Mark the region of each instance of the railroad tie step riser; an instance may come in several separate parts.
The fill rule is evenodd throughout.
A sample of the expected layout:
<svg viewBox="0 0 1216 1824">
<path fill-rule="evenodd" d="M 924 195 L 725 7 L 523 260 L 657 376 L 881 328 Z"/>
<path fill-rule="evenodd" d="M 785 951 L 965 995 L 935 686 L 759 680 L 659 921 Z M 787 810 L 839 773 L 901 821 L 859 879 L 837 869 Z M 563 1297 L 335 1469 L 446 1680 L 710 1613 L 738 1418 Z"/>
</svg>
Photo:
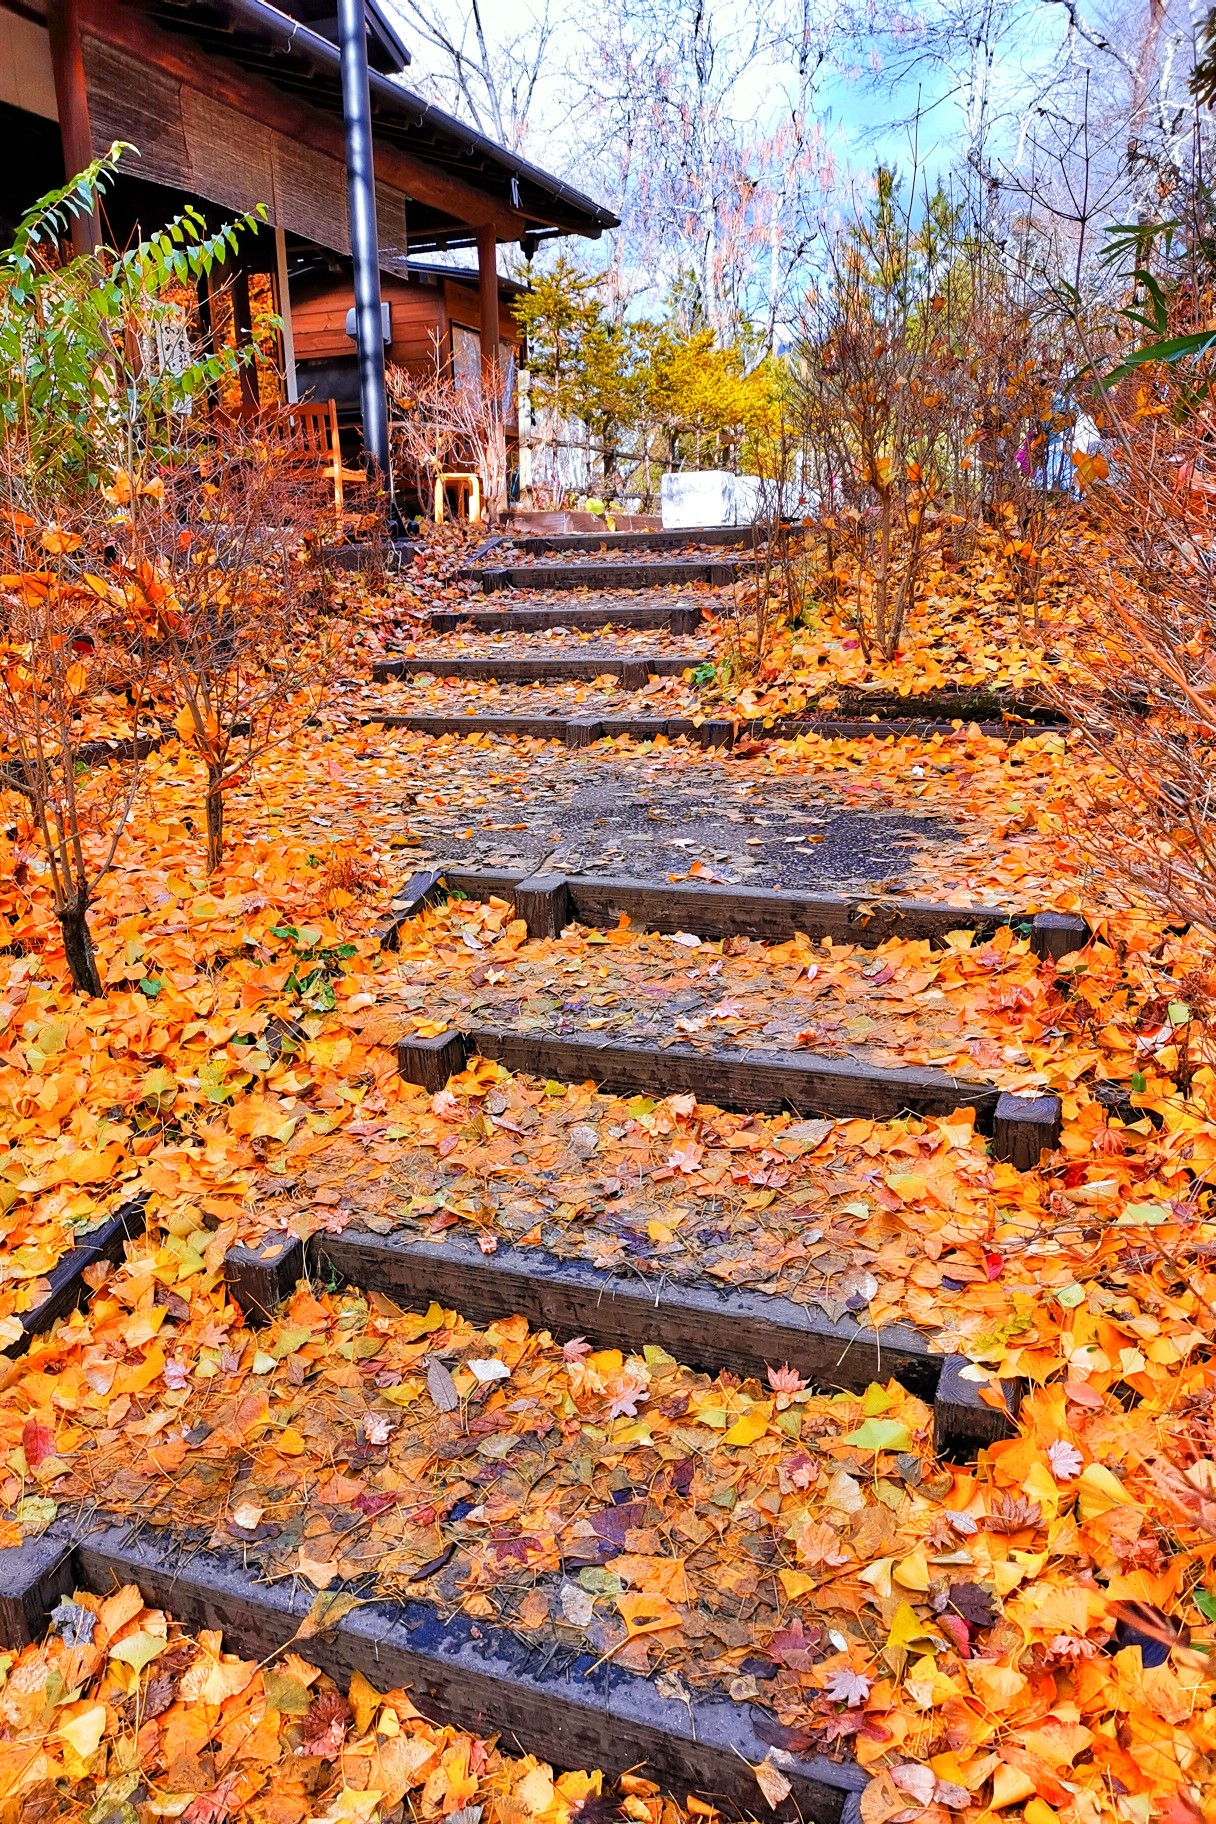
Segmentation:
<svg viewBox="0 0 1216 1824">
<path fill-rule="evenodd" d="M 733 748 L 741 731 L 728 719 L 696 721 L 692 718 L 640 718 L 530 716 L 380 712 L 360 717 L 360 724 L 440 736 L 514 736 L 565 743 L 569 747 L 585 747 L 604 739 L 628 738 L 639 741 L 690 739 L 705 747 Z M 952 723 L 922 722 L 907 723 L 852 722 L 824 719 L 774 727 L 762 727 L 753 731 L 754 738 L 788 740 L 803 736 L 854 741 L 953 738 L 962 731 Z M 1016 743 L 1051 731 L 1014 724 L 973 724 L 969 727 L 985 737 Z"/>
<path fill-rule="evenodd" d="M 440 634 L 464 629 L 479 632 L 534 632 L 555 629 L 584 630 L 616 627 L 651 631 L 664 630 L 674 635 L 690 635 L 696 631 L 702 619 L 700 607 L 652 608 L 623 608 L 606 601 L 601 608 L 479 610 L 434 612 L 425 624 L 430 632 Z"/>
<path fill-rule="evenodd" d="M 668 551 L 700 546 L 727 546 L 749 551 L 768 542 L 768 530 L 747 525 L 637 531 L 531 534 L 516 537 L 510 541 L 529 555 L 538 555 L 548 552 L 576 552 L 595 554 L 601 551 Z M 802 528 L 791 528 L 786 531 L 800 538 Z"/>
<path fill-rule="evenodd" d="M 457 868 L 438 870 L 427 877 L 432 898 L 442 891 L 481 901 L 502 896 L 513 903 L 516 916 L 524 918 L 529 938 L 553 938 L 572 923 L 603 930 L 616 928 L 624 916 L 635 929 L 670 933 L 685 932 L 710 940 L 741 936 L 780 943 L 800 935 L 873 949 L 891 939 L 944 941 L 950 932 L 967 929 L 984 940 L 1006 925 L 1027 932 L 1034 955 L 1055 960 L 1086 945 L 1092 934 L 1086 920 L 1072 914 L 1002 912 L 999 908 L 958 906 L 809 894 L 781 889 L 751 889 L 545 872 L 530 876 L 519 870 L 472 870 Z M 417 908 L 408 891 L 391 908 L 401 923 Z"/>
<path fill-rule="evenodd" d="M 367 1292 L 380 1292 L 412 1309 L 438 1303 L 481 1325 L 522 1314 L 534 1331 L 546 1330 L 560 1342 L 580 1336 L 596 1347 L 639 1353 L 656 1341 L 685 1366 L 711 1374 L 725 1371 L 763 1381 L 768 1368 L 786 1363 L 818 1390 L 858 1391 L 893 1378 L 934 1407 L 934 1444 L 940 1458 L 969 1463 L 984 1446 L 1012 1434 L 1021 1389 L 1008 1387 L 1006 1409 L 986 1405 L 975 1383 L 962 1378 L 965 1359 L 931 1354 L 923 1335 L 905 1324 L 876 1328 L 854 1318 L 835 1321 L 780 1296 L 713 1284 L 694 1286 L 658 1282 L 653 1288 L 577 1260 L 501 1242 L 488 1257 L 474 1238 L 458 1235 L 439 1242 L 352 1230 L 335 1236 L 319 1232 L 305 1242 L 278 1234 L 251 1265 L 248 1249 L 231 1249 L 224 1263 L 228 1289 L 250 1324 L 265 1324 L 305 1274 L 323 1283 L 336 1278 Z"/>
<path fill-rule="evenodd" d="M 342 1617 L 331 1630 L 307 1637 L 306 1656 L 344 1690 L 357 1670 L 380 1689 L 405 1688 L 423 1716 L 502 1740 L 509 1751 L 530 1752 L 558 1768 L 600 1768 L 613 1779 L 637 1766 L 681 1795 L 697 1791 L 744 1817 L 757 1815 L 753 1766 L 769 1752 L 749 1709 L 723 1698 L 696 1696 L 687 1702 L 660 1694 L 653 1683 L 586 1655 L 571 1655 L 560 1670 L 543 1671 L 543 1656 L 502 1627 L 456 1615 L 446 1618 L 425 1601 L 371 1599 Z M 11 1650 L 33 1638 L 61 1595 L 76 1587 L 102 1594 L 126 1584 L 138 1585 L 146 1605 L 163 1610 L 188 1627 L 220 1629 L 227 1649 L 265 1663 L 296 1638 L 314 1593 L 294 1579 L 264 1585 L 235 1553 L 177 1548 L 148 1529 L 134 1538 L 124 1524 L 90 1526 L 77 1539 L 60 1523 L 30 1547 L 0 1553 L 0 1617 L 12 1631 L 0 1644 Z M 780 1763 L 793 1790 L 776 1817 L 846 1824 L 867 1779 L 854 1764 L 783 1754 Z"/>
<path fill-rule="evenodd" d="M 509 655 L 486 657 L 413 657 L 378 662 L 372 667 L 375 681 L 430 676 L 441 679 L 527 683 L 550 681 L 584 681 L 606 676 L 616 678 L 624 689 L 641 689 L 654 677 L 678 677 L 703 662 L 701 654 L 680 656 L 644 655 L 633 657 L 610 655 L 570 658 L 557 656 L 532 658 Z"/>
<path fill-rule="evenodd" d="M 403 1037 L 398 1043 L 398 1067 L 402 1077 L 435 1093 L 475 1055 L 496 1061 L 509 1071 L 565 1082 L 591 1082 L 610 1094 L 692 1095 L 705 1104 L 745 1112 L 889 1120 L 906 1113 L 939 1118 L 972 1107 L 978 1132 L 991 1136 L 993 1156 L 1028 1171 L 1059 1143 L 1062 1113 L 1056 1096 L 1023 1097 L 1001 1092 L 996 1086 L 931 1069 L 875 1067 L 817 1055 L 727 1050 L 700 1052 L 688 1047 L 633 1044 L 477 1027 L 426 1038 Z"/>
<path fill-rule="evenodd" d="M 15 1359 L 27 1352 L 35 1336 L 44 1332 L 87 1300 L 91 1290 L 84 1275 L 89 1268 L 103 1262 L 115 1265 L 122 1260 L 126 1243 L 144 1234 L 146 1197 L 141 1195 L 120 1207 L 94 1231 L 65 1253 L 47 1275 L 49 1291 L 35 1307 L 20 1316 L 22 1335 L 6 1347 L 0 1361 Z"/>
<path fill-rule="evenodd" d="M 463 580 L 478 581 L 486 594 L 510 588 L 537 592 L 567 589 L 614 589 L 637 590 L 673 585 L 684 586 L 700 583 L 723 589 L 746 577 L 755 562 L 749 558 L 728 558 L 716 560 L 657 560 L 639 563 L 607 562 L 600 564 L 536 564 L 462 571 Z"/>
</svg>

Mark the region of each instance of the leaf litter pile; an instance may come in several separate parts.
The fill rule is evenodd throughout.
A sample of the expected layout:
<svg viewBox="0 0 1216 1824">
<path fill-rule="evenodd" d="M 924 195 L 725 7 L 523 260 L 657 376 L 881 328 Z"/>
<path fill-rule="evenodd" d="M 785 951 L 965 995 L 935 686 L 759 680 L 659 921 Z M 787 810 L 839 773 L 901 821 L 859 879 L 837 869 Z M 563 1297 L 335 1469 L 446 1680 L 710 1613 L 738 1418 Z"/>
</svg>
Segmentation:
<svg viewBox="0 0 1216 1824">
<path fill-rule="evenodd" d="M 426 843 L 565 789 L 571 757 L 533 743 L 435 744 L 342 727 L 341 718 L 265 765 L 231 810 L 238 840 L 218 876 L 202 877 L 195 763 L 169 746 L 150 762 L 143 806 L 93 917 L 107 1000 L 86 1003 L 68 993 L 38 856 L 18 823 L 5 842 L 2 899 L 13 949 L 0 960 L 2 1335 L 8 1344 L 65 1246 L 136 1190 L 147 1194 L 149 1233 L 119 1268 L 90 1270 L 90 1302 L 2 1371 L 3 1541 L 12 1545 L 61 1516 L 119 1512 L 223 1548 L 326 1597 L 410 1596 L 529 1641 L 754 1707 L 773 1745 L 757 1784 L 757 1814 L 779 1799 L 783 1749 L 854 1755 L 874 1776 L 862 1803 L 866 1824 L 928 1818 L 1194 1823 L 1212 1811 L 1216 1504 L 1211 1177 L 1216 1155 L 1209 1033 L 1211 959 L 1200 941 L 1116 909 L 1067 844 L 1076 754 L 1056 735 L 1011 750 L 972 734 L 927 743 L 782 743 L 726 763 L 680 747 L 606 747 L 578 760 L 676 790 L 711 769 L 744 819 L 791 789 L 939 812 L 964 834 L 904 879 L 925 897 L 1084 907 L 1101 931 L 1083 957 L 1040 965 L 1017 936 L 872 951 L 676 943 L 621 931 L 529 945 L 506 907 L 450 904 L 410 924 L 398 954 L 380 952 L 370 927 L 419 857 L 411 804 L 432 821 Z M 462 1812 L 566 1821 L 595 1791 L 413 1718 L 402 1694 L 332 1690 L 299 1653 L 235 1672 L 214 1636 L 187 1641 L 170 1618 L 76 1594 L 44 1646 L 10 1657 L 0 1695 L 0 1804 L 20 1815 L 283 1819 Z M 693 1374 L 655 1344 L 638 1358 L 438 1309 L 401 1313 L 379 1297 L 303 1285 L 267 1330 L 250 1333 L 222 1289 L 225 1250 L 274 1228 L 304 1233 L 356 1223 L 429 1235 L 472 1229 L 488 1254 L 509 1240 L 623 1269 L 764 1288 L 877 1324 L 914 1321 L 937 1348 L 968 1354 L 974 1379 L 1028 1383 L 1018 1436 L 959 1469 L 934 1459 L 928 1409 L 893 1383 L 842 1396 L 808 1390 L 778 1361 L 761 1382 Z M 992 1162 L 968 1122 L 799 1122 L 516 1079 L 478 1062 L 433 1098 L 398 1079 L 390 1039 L 509 1003 L 540 1024 L 630 1018 L 681 1044 L 782 1042 L 909 1057 L 1064 1094 L 1064 1142 L 1042 1169 L 1022 1176 Z M 637 1782 L 614 1797 L 638 1823 L 677 1824 L 683 1804 Z M 1109 1116 L 1096 1091 L 1118 1083 L 1121 1113 Z"/>
<path fill-rule="evenodd" d="M 137 1589 L 127 1585 L 102 1598 L 80 1590 L 59 1602 L 46 1642 L 0 1657 L 0 1811 L 12 1818 L 183 1818 L 186 1824 L 218 1824 L 235 1817 L 257 1824 L 371 1824 L 408 1815 L 430 1821 L 459 1815 L 488 1824 L 571 1824 L 574 1818 L 620 1817 L 642 1824 L 683 1824 L 693 1814 L 637 1774 L 607 1789 L 598 1773 L 555 1771 L 531 1756 L 511 1757 L 497 1743 L 422 1719 L 404 1690 L 380 1691 L 358 1670 L 343 1690 L 308 1660 L 307 1638 L 266 1665 L 225 1650 L 219 1631 L 187 1632 L 163 1611 L 145 1607 Z"/>
<path fill-rule="evenodd" d="M 987 1796 L 996 1809 L 1038 1797 L 1059 1813 L 1102 1818 L 1112 1785 L 1156 1801 L 1209 1778 L 1210 1657 L 1212 1460 L 1179 1458 L 1176 1420 L 1158 1396 L 1189 1402 L 1191 1450 L 1207 1444 L 1211 1390 L 1193 1294 L 1163 1292 L 1143 1269 L 1137 1297 L 1093 1291 L 1067 1303 L 1067 1375 L 1030 1396 L 1020 1438 L 986 1451 L 973 1471 L 937 1465 L 928 1448 L 929 1409 L 891 1384 L 858 1395 L 817 1396 L 779 1365 L 763 1384 L 689 1374 L 656 1345 L 633 1358 L 531 1333 L 521 1318 L 477 1329 L 441 1308 L 402 1314 L 384 1299 L 300 1288 L 269 1329 L 250 1335 L 219 1288 L 217 1248 L 184 1281 L 177 1251 L 144 1245 L 97 1289 L 90 1312 L 61 1326 L 10 1374 L 2 1416 L 10 1543 L 69 1504 L 126 1513 L 193 1543 L 252 1548 L 262 1576 L 294 1576 L 316 1591 L 408 1596 L 666 1680 L 666 1689 L 716 1687 L 762 1710 L 774 1748 L 848 1748 L 880 1775 L 865 1798 L 868 1820 L 894 1819 L 914 1800 L 963 1814 Z"/>
</svg>

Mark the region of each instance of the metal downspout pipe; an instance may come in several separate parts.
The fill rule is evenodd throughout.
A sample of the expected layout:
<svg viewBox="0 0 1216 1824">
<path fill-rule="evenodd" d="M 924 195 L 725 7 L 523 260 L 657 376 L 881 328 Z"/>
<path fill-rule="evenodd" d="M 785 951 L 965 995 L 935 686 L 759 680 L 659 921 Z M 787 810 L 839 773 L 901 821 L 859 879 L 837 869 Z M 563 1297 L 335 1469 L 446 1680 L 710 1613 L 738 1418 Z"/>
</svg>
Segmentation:
<svg viewBox="0 0 1216 1824">
<path fill-rule="evenodd" d="M 349 228 L 354 276 L 356 337 L 365 452 L 368 460 L 378 466 L 391 495 L 391 470 L 388 427 L 373 157 L 373 146 L 364 0 L 338 0 L 338 14 L 347 174 Z"/>
</svg>

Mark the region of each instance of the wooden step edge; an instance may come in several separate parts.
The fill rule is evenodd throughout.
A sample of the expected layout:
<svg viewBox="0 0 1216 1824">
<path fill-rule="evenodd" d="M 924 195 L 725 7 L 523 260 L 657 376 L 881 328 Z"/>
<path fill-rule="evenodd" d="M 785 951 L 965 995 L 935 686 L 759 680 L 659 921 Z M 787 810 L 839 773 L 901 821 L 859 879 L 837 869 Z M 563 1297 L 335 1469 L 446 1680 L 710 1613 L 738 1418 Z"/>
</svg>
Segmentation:
<svg viewBox="0 0 1216 1824">
<path fill-rule="evenodd" d="M 551 627 L 598 627 L 607 626 L 638 627 L 648 630 L 662 629 L 680 623 L 673 631 L 693 631 L 703 620 L 702 606 L 696 601 L 669 605 L 625 605 L 611 598 L 598 603 L 574 603 L 561 607 L 487 609 L 470 604 L 466 610 L 433 610 L 421 625 L 422 629 L 438 633 L 469 626 L 491 630 L 513 628 L 523 631 L 534 631 Z"/>
<path fill-rule="evenodd" d="M 1055 960 L 1090 943 L 1092 931 L 1079 915 L 1048 912 L 1029 913 L 984 906 L 956 906 L 920 901 L 816 894 L 800 891 L 590 875 L 569 877 L 553 871 L 530 875 L 526 870 L 472 869 L 456 866 L 435 870 L 429 877 L 433 894 L 445 891 L 481 901 L 506 896 L 525 920 L 530 938 L 555 938 L 570 924 L 613 930 L 624 915 L 636 929 L 673 933 L 683 931 L 712 940 L 742 935 L 770 942 L 787 942 L 797 934 L 873 948 L 891 939 L 942 941 L 950 931 L 968 929 L 985 938 L 1006 925 L 1025 931 L 1034 955 Z M 407 899 L 393 902 L 395 912 L 411 902 Z"/>
<path fill-rule="evenodd" d="M 696 654 L 667 656 L 660 654 L 581 656 L 529 656 L 523 652 L 497 655 L 409 657 L 374 662 L 372 669 L 373 682 L 429 675 L 475 681 L 498 679 L 508 682 L 587 680 L 606 675 L 617 677 L 625 688 L 641 689 L 652 677 L 678 677 L 708 661 L 708 656 Z"/>
<path fill-rule="evenodd" d="M 705 1053 L 683 1045 L 634 1044 L 587 1035 L 568 1037 L 485 1026 L 450 1030 L 434 1038 L 403 1037 L 397 1044 L 399 1073 L 406 1080 L 436 1093 L 475 1056 L 486 1057 L 514 1073 L 567 1082 L 591 1082 L 607 1093 L 664 1096 L 689 1093 L 708 1105 L 747 1112 L 793 1112 L 800 1116 L 889 1120 L 905 1113 L 942 1117 L 969 1107 L 975 1111 L 976 1131 L 991 1138 L 993 1156 L 1028 1171 L 1058 1145 L 1062 1122 L 1061 1099 L 1053 1095 L 1026 1097 L 1001 1091 L 994 1085 L 930 1068 L 886 1068 L 814 1054 L 721 1048 Z"/>
<path fill-rule="evenodd" d="M 768 533 L 751 525 L 690 528 L 669 528 L 651 531 L 560 533 L 519 533 L 510 541 L 531 556 L 550 551 L 595 551 L 603 548 L 615 550 L 670 550 L 692 545 L 731 547 L 753 550 L 758 540 L 762 546 L 767 542 Z M 800 540 L 812 530 L 799 525 L 782 527 L 783 535 Z"/>
<path fill-rule="evenodd" d="M 752 740 L 796 740 L 810 735 L 825 740 L 863 740 L 896 741 L 950 736 L 974 730 L 987 739 L 1017 742 L 1053 731 L 1049 728 L 1005 721 L 970 721 L 966 719 L 901 718 L 869 719 L 824 716 L 765 722 L 764 718 L 752 718 L 744 730 Z"/>
<path fill-rule="evenodd" d="M 457 572 L 459 580 L 479 582 L 484 594 L 509 589 L 540 591 L 589 588 L 642 589 L 655 587 L 701 583 L 728 588 L 748 572 L 757 560 L 750 557 L 726 557 L 717 559 L 661 560 L 646 563 L 612 559 L 600 564 L 543 564 L 479 568 Z"/>
<path fill-rule="evenodd" d="M 1005 1409 L 988 1407 L 974 1382 L 962 1378 L 967 1360 L 931 1353 L 923 1334 L 905 1323 L 876 1328 L 853 1318 L 837 1320 L 783 1297 L 703 1279 L 691 1283 L 618 1275 L 580 1259 L 500 1241 L 488 1256 L 472 1234 L 454 1233 L 439 1241 L 350 1228 L 337 1235 L 318 1230 L 306 1243 L 281 1233 L 268 1238 L 254 1261 L 250 1249 L 233 1248 L 224 1260 L 227 1289 L 251 1324 L 265 1323 L 306 1274 L 323 1282 L 334 1276 L 362 1290 L 381 1292 L 414 1309 L 435 1301 L 479 1325 L 522 1314 L 534 1331 L 547 1330 L 559 1341 L 581 1336 L 596 1347 L 638 1354 L 657 1341 L 682 1365 L 714 1375 L 723 1370 L 764 1380 L 768 1367 L 789 1363 L 808 1384 L 824 1390 L 860 1391 L 893 1377 L 934 1407 L 935 1449 L 942 1460 L 972 1462 L 980 1449 L 1014 1432 L 1020 1388 L 1007 1389 Z"/>
<path fill-rule="evenodd" d="M 628 738 L 638 740 L 702 738 L 702 745 L 732 748 L 739 730 L 728 718 L 664 718 L 580 717 L 376 712 L 359 717 L 357 724 L 460 737 L 482 734 L 503 735 L 562 742 L 571 747 L 585 746 L 602 739 Z M 781 729 L 759 727 L 751 739 L 792 740 L 803 736 L 854 741 L 949 738 L 973 728 L 986 737 L 1016 743 L 1065 730 L 1014 723 L 887 722 L 856 722 L 825 719 L 793 723 Z M 704 739 L 705 730 L 716 731 L 713 741 Z"/>
<path fill-rule="evenodd" d="M 678 1793 L 700 1792 L 744 1818 L 758 1815 L 760 1798 L 751 1767 L 771 1754 L 791 1784 L 790 1797 L 773 1817 L 824 1824 L 854 1824 L 867 1777 L 855 1764 L 773 1750 L 760 1732 L 753 1708 L 712 1696 L 664 1697 L 652 1682 L 580 1652 L 545 1656 L 500 1625 L 474 1621 L 460 1613 L 447 1618 L 423 1600 L 367 1598 L 325 1632 L 308 1636 L 300 1650 L 344 1690 L 357 1670 L 381 1690 L 404 1687 L 423 1716 L 480 1734 L 501 1736 L 508 1751 L 531 1752 L 558 1769 L 599 1768 L 613 1779 L 643 1763 L 649 1775 Z M 290 1645 L 308 1614 L 315 1593 L 292 1578 L 267 1584 L 233 1552 L 178 1546 L 150 1527 L 138 1533 L 123 1522 L 72 1528 L 58 1521 L 42 1538 L 0 1553 L 0 1645 L 13 1650 L 36 1636 L 59 1597 L 81 1586 L 99 1595 L 135 1583 L 148 1606 L 163 1610 L 188 1627 L 222 1629 L 225 1649 L 265 1662 Z"/>
<path fill-rule="evenodd" d="M 144 1234 L 146 1194 L 140 1194 L 122 1205 L 64 1254 L 47 1275 L 49 1291 L 35 1307 L 19 1316 L 23 1334 L 5 1347 L 0 1363 L 16 1360 L 27 1352 L 35 1336 L 47 1330 L 88 1299 L 89 1288 L 84 1278 L 85 1270 L 99 1262 L 117 1263 L 122 1260 L 126 1242 Z"/>
<path fill-rule="evenodd" d="M 266 1323 L 306 1273 L 322 1281 L 334 1276 L 364 1291 L 379 1291 L 413 1309 L 437 1302 L 479 1325 L 522 1314 L 533 1330 L 548 1330 L 559 1342 L 579 1335 L 597 1347 L 637 1353 L 656 1340 L 684 1366 L 715 1375 L 723 1369 L 763 1380 L 767 1367 L 787 1363 L 817 1389 L 859 1391 L 892 1377 L 934 1407 L 934 1446 L 941 1461 L 970 1462 L 988 1445 L 1014 1434 L 1022 1386 L 1008 1383 L 1003 1409 L 982 1401 L 978 1383 L 964 1378 L 967 1358 L 932 1354 L 922 1333 L 903 1323 L 876 1328 L 851 1319 L 835 1321 L 782 1297 L 704 1281 L 692 1284 L 624 1278 L 581 1260 L 502 1242 L 487 1256 L 474 1237 L 457 1233 L 437 1242 L 352 1228 L 334 1236 L 319 1230 L 306 1243 L 287 1235 L 270 1236 L 252 1273 L 247 1249 L 231 1249 L 224 1262 L 228 1290 L 251 1325 Z"/>
</svg>

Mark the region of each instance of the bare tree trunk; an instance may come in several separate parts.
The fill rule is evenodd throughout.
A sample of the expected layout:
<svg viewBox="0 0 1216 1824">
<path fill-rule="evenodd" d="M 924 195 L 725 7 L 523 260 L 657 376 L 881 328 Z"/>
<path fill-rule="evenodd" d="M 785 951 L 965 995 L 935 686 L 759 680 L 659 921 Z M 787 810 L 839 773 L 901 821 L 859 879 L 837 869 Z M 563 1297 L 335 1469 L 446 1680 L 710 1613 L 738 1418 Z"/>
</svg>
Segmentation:
<svg viewBox="0 0 1216 1824">
<path fill-rule="evenodd" d="M 88 901 L 78 892 L 69 903 L 61 908 L 58 915 L 64 942 L 65 956 L 74 987 L 79 992 L 94 998 L 102 997 L 103 989 L 98 972 L 87 921 Z"/>
<path fill-rule="evenodd" d="M 206 815 L 207 869 L 210 874 L 217 869 L 222 858 L 224 842 L 224 802 L 222 772 L 209 767 L 205 809 Z"/>
</svg>

